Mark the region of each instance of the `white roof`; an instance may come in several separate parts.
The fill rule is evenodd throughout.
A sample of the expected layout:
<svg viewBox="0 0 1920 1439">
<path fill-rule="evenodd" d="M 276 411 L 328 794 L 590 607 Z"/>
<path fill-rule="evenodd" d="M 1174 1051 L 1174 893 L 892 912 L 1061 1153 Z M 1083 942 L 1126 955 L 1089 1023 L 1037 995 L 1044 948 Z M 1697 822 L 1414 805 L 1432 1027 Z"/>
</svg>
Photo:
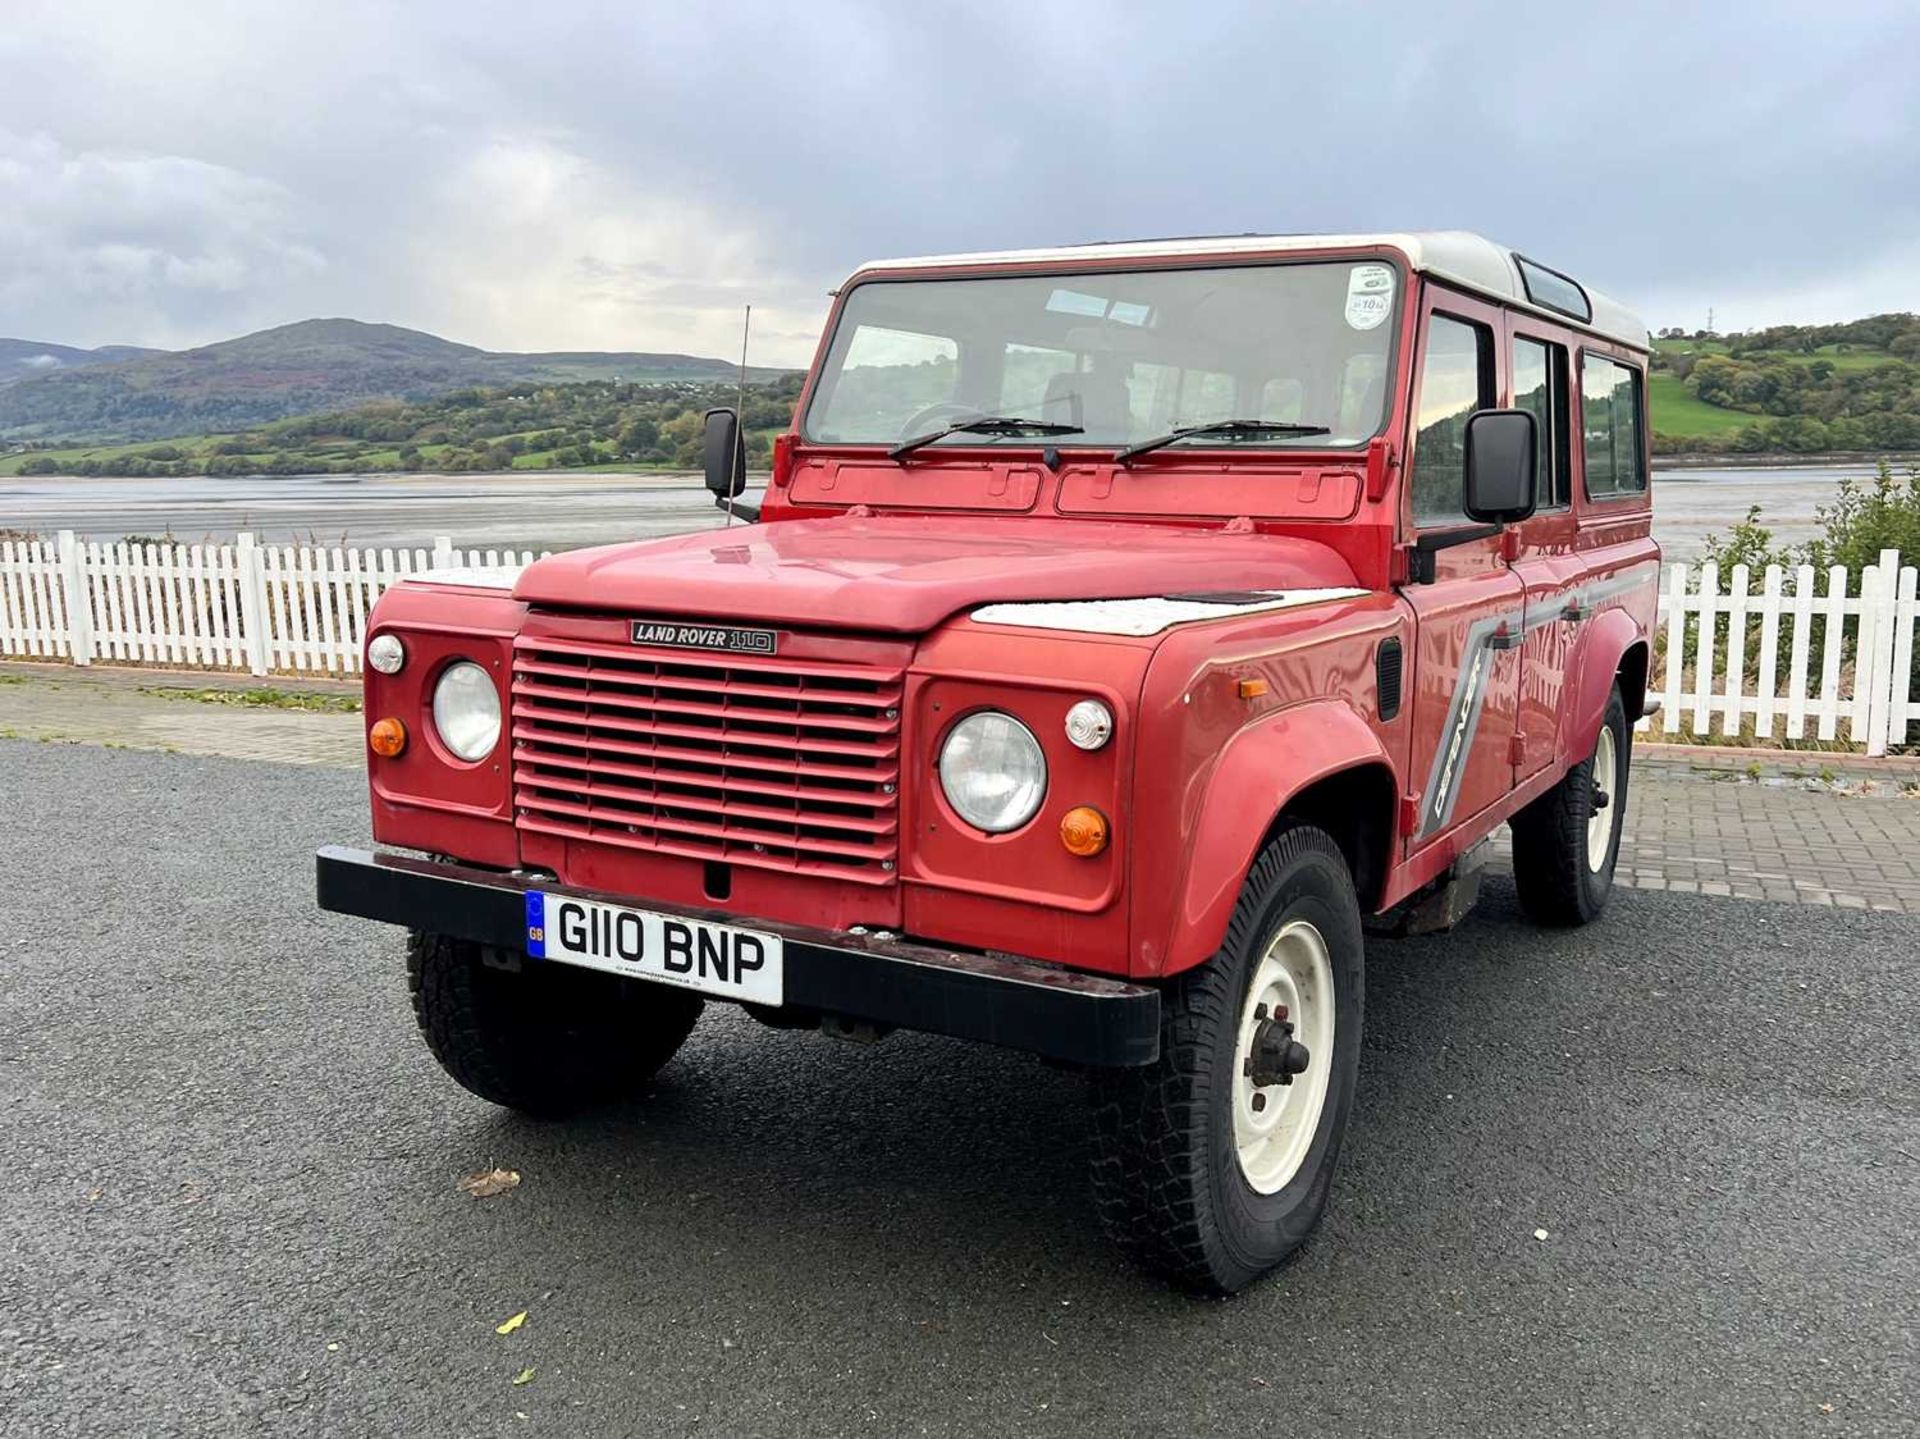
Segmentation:
<svg viewBox="0 0 1920 1439">
<path fill-rule="evenodd" d="M 1512 251 L 1481 236 L 1463 231 L 1312 235 L 1248 235 L 1117 242 L 1053 248 L 916 257 L 868 262 L 858 272 L 957 266 L 1039 263 L 1071 265 L 1093 260 L 1212 256 L 1331 249 L 1395 249 L 1405 256 L 1413 271 L 1428 274 L 1502 301 L 1554 317 L 1564 323 L 1580 323 L 1529 301 Z M 1642 350 L 1649 347 L 1649 331 L 1643 321 L 1625 306 L 1581 284 L 1592 306 L 1593 318 L 1582 327 Z"/>
</svg>

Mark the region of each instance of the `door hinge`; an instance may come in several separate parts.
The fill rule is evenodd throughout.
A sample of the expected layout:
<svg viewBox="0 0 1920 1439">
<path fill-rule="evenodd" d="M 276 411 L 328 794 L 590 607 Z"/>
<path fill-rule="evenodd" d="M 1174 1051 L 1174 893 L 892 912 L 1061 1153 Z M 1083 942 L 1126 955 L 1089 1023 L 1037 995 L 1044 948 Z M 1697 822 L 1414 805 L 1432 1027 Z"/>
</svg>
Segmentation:
<svg viewBox="0 0 1920 1439">
<path fill-rule="evenodd" d="M 1527 737 L 1523 732 L 1516 731 L 1510 738 L 1510 749 L 1509 762 L 1516 767 L 1524 761 L 1526 751 Z"/>
</svg>

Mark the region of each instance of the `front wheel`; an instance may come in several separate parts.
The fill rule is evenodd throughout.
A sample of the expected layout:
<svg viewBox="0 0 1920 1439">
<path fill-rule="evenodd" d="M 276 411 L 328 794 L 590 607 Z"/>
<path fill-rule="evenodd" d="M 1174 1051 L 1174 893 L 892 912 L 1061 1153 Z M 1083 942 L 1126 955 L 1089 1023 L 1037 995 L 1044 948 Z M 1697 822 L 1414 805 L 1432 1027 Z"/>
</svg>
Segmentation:
<svg viewBox="0 0 1920 1439">
<path fill-rule="evenodd" d="M 1562 926 L 1585 924 L 1603 912 L 1611 891 L 1625 813 L 1632 735 L 1618 686 L 1611 693 L 1592 754 L 1569 770 L 1560 782 L 1512 818 L 1516 891 L 1524 911 L 1539 924 Z"/>
<path fill-rule="evenodd" d="M 431 1052 L 454 1081 L 483 1099 L 539 1117 L 557 1117 L 634 1094 L 678 1050 L 704 1008 L 698 994 L 561 964 L 526 961 L 487 952 L 481 945 L 414 930 L 408 940 L 409 979 L 417 1022 Z"/>
<path fill-rule="evenodd" d="M 1102 1221 L 1113 1239 L 1146 1267 L 1186 1287 L 1213 1293 L 1237 1293 L 1302 1245 L 1324 1210 L 1356 1087 L 1363 993 L 1362 938 L 1358 905 L 1347 863 L 1333 839 L 1319 828 L 1293 824 L 1272 840 L 1251 869 L 1219 953 L 1172 983 L 1164 997 L 1160 1058 L 1143 1068 L 1101 1072 L 1094 1077 L 1093 1180 Z"/>
</svg>

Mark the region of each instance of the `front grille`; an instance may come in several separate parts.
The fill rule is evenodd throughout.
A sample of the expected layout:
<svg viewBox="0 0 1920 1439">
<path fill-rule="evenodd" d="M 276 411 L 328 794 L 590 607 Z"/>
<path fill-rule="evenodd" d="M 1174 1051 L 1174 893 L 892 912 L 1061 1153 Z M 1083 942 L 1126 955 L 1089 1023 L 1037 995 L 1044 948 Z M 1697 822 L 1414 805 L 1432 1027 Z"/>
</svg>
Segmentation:
<svg viewBox="0 0 1920 1439">
<path fill-rule="evenodd" d="M 512 696 L 516 822 L 523 830 L 702 859 L 881 883 L 891 881 L 898 850 L 899 717 L 904 674 L 899 669 L 774 658 L 669 654 L 539 637 L 516 642 Z"/>
</svg>

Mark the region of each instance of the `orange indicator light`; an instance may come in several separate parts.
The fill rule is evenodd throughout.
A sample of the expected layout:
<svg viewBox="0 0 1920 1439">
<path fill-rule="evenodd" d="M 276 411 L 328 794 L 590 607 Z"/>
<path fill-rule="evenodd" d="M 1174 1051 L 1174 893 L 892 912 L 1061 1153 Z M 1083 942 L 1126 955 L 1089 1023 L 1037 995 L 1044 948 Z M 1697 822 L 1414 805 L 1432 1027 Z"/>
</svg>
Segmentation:
<svg viewBox="0 0 1920 1439">
<path fill-rule="evenodd" d="M 1243 678 L 1238 681 L 1237 688 L 1238 696 L 1245 701 L 1268 695 L 1270 686 L 1266 680 L 1259 678 Z"/>
<path fill-rule="evenodd" d="M 407 741 L 406 729 L 399 719 L 391 717 L 385 717 L 376 721 L 369 730 L 368 743 L 374 753 L 389 758 L 398 756 L 405 748 Z"/>
<path fill-rule="evenodd" d="M 1103 852 L 1110 841 L 1109 825 L 1105 816 L 1091 806 L 1081 806 L 1070 810 L 1062 819 L 1060 827 L 1061 842 L 1068 852 L 1079 857 L 1093 857 Z"/>
</svg>

